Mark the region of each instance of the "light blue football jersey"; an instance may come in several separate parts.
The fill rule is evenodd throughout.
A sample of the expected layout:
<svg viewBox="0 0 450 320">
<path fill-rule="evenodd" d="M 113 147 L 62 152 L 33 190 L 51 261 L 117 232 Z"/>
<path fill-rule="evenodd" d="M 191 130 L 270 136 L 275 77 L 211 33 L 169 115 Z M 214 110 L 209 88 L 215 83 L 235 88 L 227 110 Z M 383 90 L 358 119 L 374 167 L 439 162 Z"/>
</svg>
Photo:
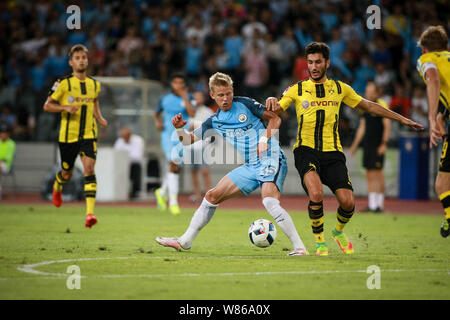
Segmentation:
<svg viewBox="0 0 450 320">
<path fill-rule="evenodd" d="M 175 130 L 175 129 L 171 121 L 174 116 L 181 113 L 184 120 L 189 121 L 189 116 L 186 110 L 185 104 L 183 99 L 173 93 L 168 93 L 161 98 L 158 105 L 156 112 L 163 114 L 164 127 L 161 135 L 163 139 L 171 139 Z M 189 99 L 193 104 L 193 98 L 192 94 L 188 94 Z M 173 136 L 177 137 L 176 135 Z"/>
<path fill-rule="evenodd" d="M 234 97 L 231 110 L 225 111 L 220 110 L 209 118 L 197 129 L 193 132 L 198 138 L 203 139 L 207 137 L 219 133 L 229 143 L 235 148 L 246 163 L 255 164 L 260 161 L 257 155 L 257 146 L 260 138 L 264 133 L 266 128 L 261 120 L 265 107 L 253 99 L 245 97 Z M 268 141 L 269 147 L 266 156 L 271 157 L 279 158 L 282 152 L 278 141 L 274 136 Z"/>
</svg>

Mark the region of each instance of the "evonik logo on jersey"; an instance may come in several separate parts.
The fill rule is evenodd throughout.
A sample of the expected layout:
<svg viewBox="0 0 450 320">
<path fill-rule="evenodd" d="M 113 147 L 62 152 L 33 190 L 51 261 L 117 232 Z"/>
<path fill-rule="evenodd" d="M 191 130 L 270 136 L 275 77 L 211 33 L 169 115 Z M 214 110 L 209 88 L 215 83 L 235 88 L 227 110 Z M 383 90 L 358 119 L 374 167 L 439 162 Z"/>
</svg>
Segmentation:
<svg viewBox="0 0 450 320">
<path fill-rule="evenodd" d="M 310 107 L 320 107 L 335 106 L 339 106 L 339 102 L 337 101 L 308 101 L 306 100 L 302 102 L 302 105 L 305 110 L 306 109 Z"/>
</svg>

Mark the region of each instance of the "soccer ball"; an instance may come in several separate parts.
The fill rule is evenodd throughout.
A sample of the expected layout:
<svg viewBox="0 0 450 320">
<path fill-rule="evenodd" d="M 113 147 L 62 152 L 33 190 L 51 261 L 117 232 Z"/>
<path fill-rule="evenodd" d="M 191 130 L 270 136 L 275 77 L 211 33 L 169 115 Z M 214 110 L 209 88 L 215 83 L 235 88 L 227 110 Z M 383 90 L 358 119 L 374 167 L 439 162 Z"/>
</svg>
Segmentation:
<svg viewBox="0 0 450 320">
<path fill-rule="evenodd" d="M 258 219 L 251 224 L 248 231 L 249 237 L 251 242 L 258 247 L 264 248 L 270 246 L 276 240 L 277 232 L 275 226 L 271 221 L 264 219 Z"/>
</svg>

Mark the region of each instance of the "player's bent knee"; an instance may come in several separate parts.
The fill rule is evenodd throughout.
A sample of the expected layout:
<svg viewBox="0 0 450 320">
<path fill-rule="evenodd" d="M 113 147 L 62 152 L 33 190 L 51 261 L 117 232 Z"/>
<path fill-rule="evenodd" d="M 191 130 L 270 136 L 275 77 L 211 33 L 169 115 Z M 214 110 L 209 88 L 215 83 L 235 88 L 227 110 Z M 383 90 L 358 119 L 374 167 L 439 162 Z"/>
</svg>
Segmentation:
<svg viewBox="0 0 450 320">
<path fill-rule="evenodd" d="M 311 201 L 315 202 L 319 202 L 323 200 L 323 192 L 320 190 L 311 190 L 313 191 L 308 191 L 309 197 Z"/>
<path fill-rule="evenodd" d="M 210 190 L 205 194 L 205 198 L 209 203 L 214 204 L 214 205 L 219 203 L 221 199 L 219 192 L 214 188 Z"/>
<path fill-rule="evenodd" d="M 347 197 L 349 198 L 343 199 L 340 201 L 340 207 L 346 211 L 351 211 L 355 206 L 355 205 L 354 201 L 352 197 Z"/>
</svg>

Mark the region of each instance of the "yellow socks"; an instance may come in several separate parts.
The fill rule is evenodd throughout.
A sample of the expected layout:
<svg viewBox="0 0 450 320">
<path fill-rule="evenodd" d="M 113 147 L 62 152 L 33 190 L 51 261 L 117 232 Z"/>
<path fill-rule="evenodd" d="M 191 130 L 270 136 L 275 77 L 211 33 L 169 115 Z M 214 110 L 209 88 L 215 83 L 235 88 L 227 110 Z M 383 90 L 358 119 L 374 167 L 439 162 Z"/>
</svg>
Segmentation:
<svg viewBox="0 0 450 320">
<path fill-rule="evenodd" d="M 94 175 L 86 176 L 84 178 L 85 182 L 84 186 L 84 190 L 86 199 L 86 214 L 94 214 L 94 210 L 96 197 L 97 186 L 95 173 Z"/>
<path fill-rule="evenodd" d="M 335 227 L 338 232 L 342 232 L 345 226 L 349 221 L 353 215 L 354 213 L 354 208 L 350 211 L 346 211 L 339 207 L 337 211 L 337 218 L 336 227 Z"/>
</svg>

